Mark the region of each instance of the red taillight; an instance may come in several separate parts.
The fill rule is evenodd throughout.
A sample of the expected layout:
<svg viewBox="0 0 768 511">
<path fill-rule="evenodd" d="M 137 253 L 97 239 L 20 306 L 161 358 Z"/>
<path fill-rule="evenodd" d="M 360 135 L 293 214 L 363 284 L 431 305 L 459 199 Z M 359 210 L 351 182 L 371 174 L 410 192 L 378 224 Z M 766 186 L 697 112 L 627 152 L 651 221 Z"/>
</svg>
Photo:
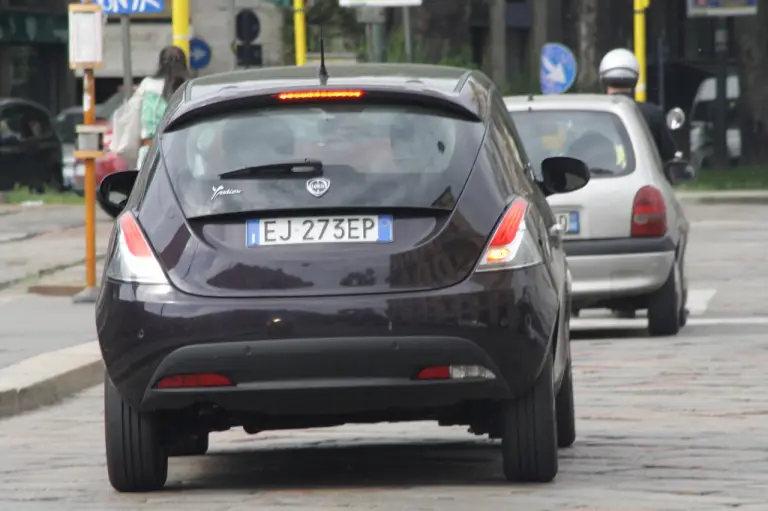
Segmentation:
<svg viewBox="0 0 768 511">
<path fill-rule="evenodd" d="M 450 366 L 434 366 L 432 367 L 428 367 L 423 369 L 417 374 L 416 379 L 419 380 L 427 380 L 446 379 L 450 378 Z"/>
<path fill-rule="evenodd" d="M 138 222 L 131 212 L 126 211 L 117 218 L 117 238 L 114 251 L 110 258 L 105 271 L 105 275 L 112 279 L 125 282 L 133 282 L 143 284 L 168 284 L 163 270 L 154 255 L 153 251 Z"/>
<path fill-rule="evenodd" d="M 153 257 L 152 251 L 133 215 L 129 214 L 122 214 L 119 220 L 122 235 L 128 250 L 133 256 L 141 258 Z"/>
<path fill-rule="evenodd" d="M 450 366 L 432 366 L 422 369 L 415 377 L 416 380 L 490 380 L 496 379 L 496 375 L 489 369 L 483 366 L 477 365 L 452 365 Z"/>
<path fill-rule="evenodd" d="M 225 376 L 215 373 L 201 373 L 195 374 L 174 375 L 163 378 L 156 384 L 156 388 L 161 389 L 188 388 L 213 387 L 232 386 L 233 382 Z"/>
<path fill-rule="evenodd" d="M 663 196 L 657 188 L 650 186 L 645 186 L 636 193 L 634 200 L 632 214 L 631 237 L 660 237 L 665 235 L 667 231 L 666 208 Z"/>
<path fill-rule="evenodd" d="M 295 100 L 333 99 L 358 99 L 362 97 L 364 93 L 360 90 L 312 90 L 308 91 L 284 92 L 277 95 L 277 98 L 282 101 Z"/>
<path fill-rule="evenodd" d="M 526 216 L 529 203 L 523 199 L 516 199 L 508 207 L 501 219 L 477 267 L 477 271 L 491 271 L 505 269 L 513 269 L 531 266 L 541 262 L 541 258 L 537 248 L 536 240 L 526 228 Z"/>
<path fill-rule="evenodd" d="M 511 244 L 517 235 L 528 205 L 526 200 L 521 199 L 517 199 L 510 206 L 498 227 L 490 244 L 491 247 L 502 247 Z"/>
</svg>

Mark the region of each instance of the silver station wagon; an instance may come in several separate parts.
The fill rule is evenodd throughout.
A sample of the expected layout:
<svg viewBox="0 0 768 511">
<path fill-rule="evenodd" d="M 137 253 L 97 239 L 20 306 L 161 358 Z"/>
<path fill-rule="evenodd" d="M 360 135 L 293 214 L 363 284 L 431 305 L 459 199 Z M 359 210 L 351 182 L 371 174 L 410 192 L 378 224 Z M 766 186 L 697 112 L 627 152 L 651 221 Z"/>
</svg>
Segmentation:
<svg viewBox="0 0 768 511">
<path fill-rule="evenodd" d="M 607 308 L 624 317 L 633 317 L 636 311 L 646 309 L 650 335 L 675 335 L 686 322 L 687 283 L 685 277 L 685 252 L 688 236 L 689 224 L 673 190 L 674 185 L 694 178 L 695 170 L 681 157 L 669 162 L 662 162 L 652 136 L 636 103 L 629 97 L 609 95 L 568 94 L 562 95 L 506 97 L 505 102 L 514 120 L 535 173 L 539 173 L 541 161 L 550 156 L 568 156 L 580 159 L 590 167 L 591 179 L 585 187 L 575 192 L 549 197 L 549 202 L 557 218 L 571 273 L 574 314 L 583 309 Z M 684 114 L 677 109 L 678 118 L 668 115 L 670 127 L 677 128 L 684 120 Z"/>
</svg>

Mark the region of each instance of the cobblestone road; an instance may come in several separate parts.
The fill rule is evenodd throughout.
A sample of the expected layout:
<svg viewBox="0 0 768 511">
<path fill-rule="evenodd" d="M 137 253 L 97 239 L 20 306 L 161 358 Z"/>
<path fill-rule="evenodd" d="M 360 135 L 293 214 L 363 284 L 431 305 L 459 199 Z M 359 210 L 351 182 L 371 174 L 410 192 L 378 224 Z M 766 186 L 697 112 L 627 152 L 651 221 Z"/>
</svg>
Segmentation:
<svg viewBox="0 0 768 511">
<path fill-rule="evenodd" d="M 467 510 L 576 511 L 742 510 L 761 511 L 768 509 L 768 389 L 766 327 L 691 327 L 675 339 L 634 338 L 631 332 L 609 338 L 597 338 L 593 331 L 574 341 L 579 436 L 574 448 L 562 451 L 561 473 L 552 485 L 512 486 L 502 484 L 496 444 L 473 437 L 458 428 L 440 428 L 431 424 L 352 426 L 320 430 L 268 433 L 250 437 L 239 431 L 213 435 L 210 456 L 172 460 L 167 490 L 149 495 L 118 495 L 108 485 L 104 463 L 101 389 L 93 389 L 56 407 L 0 422 L 0 509 L 11 511 L 203 510 L 212 511 L 300 509 L 307 510 L 354 509 L 463 511 Z"/>
</svg>

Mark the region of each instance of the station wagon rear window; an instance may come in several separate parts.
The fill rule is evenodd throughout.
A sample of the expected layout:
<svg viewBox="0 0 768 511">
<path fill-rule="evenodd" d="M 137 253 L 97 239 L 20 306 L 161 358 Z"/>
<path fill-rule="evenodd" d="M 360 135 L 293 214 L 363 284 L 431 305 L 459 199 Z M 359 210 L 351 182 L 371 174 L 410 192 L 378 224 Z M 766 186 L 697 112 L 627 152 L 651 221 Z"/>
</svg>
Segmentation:
<svg viewBox="0 0 768 511">
<path fill-rule="evenodd" d="M 540 163 L 546 158 L 553 156 L 568 156 L 580 159 L 590 167 L 592 177 L 611 177 L 629 174 L 635 169 L 635 157 L 629 136 L 620 118 L 613 113 L 593 111 L 567 110 L 541 110 L 537 111 L 517 111 L 511 113 L 527 153 L 537 172 L 540 172 Z"/>
<path fill-rule="evenodd" d="M 266 210 L 414 207 L 452 209 L 467 180 L 481 146 L 485 128 L 483 123 L 456 118 L 441 111 L 411 106 L 358 104 L 334 101 L 248 110 L 209 117 L 162 136 L 164 162 L 176 194 L 187 217 Z M 306 160 L 313 163 L 307 168 L 284 166 Z M 246 169 L 237 176 L 221 177 L 225 173 Z"/>
</svg>

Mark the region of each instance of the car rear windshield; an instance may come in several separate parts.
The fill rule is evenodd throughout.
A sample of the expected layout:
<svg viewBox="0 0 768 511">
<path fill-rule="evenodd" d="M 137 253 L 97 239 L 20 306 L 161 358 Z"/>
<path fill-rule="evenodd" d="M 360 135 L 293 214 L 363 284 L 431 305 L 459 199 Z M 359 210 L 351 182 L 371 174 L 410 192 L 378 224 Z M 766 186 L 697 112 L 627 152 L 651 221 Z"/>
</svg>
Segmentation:
<svg viewBox="0 0 768 511">
<path fill-rule="evenodd" d="M 624 175 L 632 172 L 635 167 L 635 157 L 627 131 L 619 117 L 608 112 L 567 110 L 513 111 L 512 115 L 529 157 L 539 173 L 542 160 L 552 156 L 568 156 L 580 159 L 589 166 L 593 177 L 607 177 Z"/>
<path fill-rule="evenodd" d="M 296 105 L 243 111 L 207 118 L 162 136 L 162 149 L 165 166 L 186 217 L 263 210 L 293 210 L 301 208 L 432 207 L 450 209 L 464 187 L 482 143 L 485 124 L 457 118 L 443 112 L 412 106 L 384 105 L 361 105 L 330 103 L 318 105 Z M 220 174 L 250 167 L 301 161 L 306 159 L 321 161 L 322 171 L 313 173 L 291 171 L 257 170 L 243 177 L 221 179 Z M 325 193 L 318 197 L 317 187 L 310 194 L 310 181 L 320 177 L 326 180 Z"/>
</svg>

